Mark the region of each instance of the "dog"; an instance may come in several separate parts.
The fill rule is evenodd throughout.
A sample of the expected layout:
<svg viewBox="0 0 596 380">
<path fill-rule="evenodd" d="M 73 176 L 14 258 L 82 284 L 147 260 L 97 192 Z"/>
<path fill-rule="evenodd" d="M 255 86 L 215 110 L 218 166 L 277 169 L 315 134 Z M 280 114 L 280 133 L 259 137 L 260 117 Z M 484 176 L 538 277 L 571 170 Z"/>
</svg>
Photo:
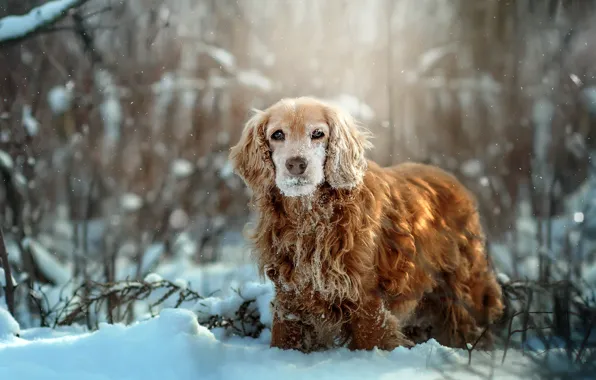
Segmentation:
<svg viewBox="0 0 596 380">
<path fill-rule="evenodd" d="M 406 163 L 384 168 L 365 157 L 371 134 L 343 109 L 312 97 L 284 98 L 263 111 L 255 110 L 245 125 L 238 143 L 230 149 L 229 157 L 235 172 L 252 191 L 250 204 L 259 216 L 248 237 L 261 274 L 268 277 L 276 288 L 272 304 L 271 347 L 309 352 L 343 346 L 352 350 L 393 349 L 399 346 L 411 347 L 434 337 L 443 346 L 463 348 L 469 343 L 484 342 L 477 347 L 491 347 L 492 338 L 488 327 L 503 315 L 502 292 L 485 252 L 484 237 L 474 197 L 455 177 L 439 168 L 419 163 Z"/>
</svg>

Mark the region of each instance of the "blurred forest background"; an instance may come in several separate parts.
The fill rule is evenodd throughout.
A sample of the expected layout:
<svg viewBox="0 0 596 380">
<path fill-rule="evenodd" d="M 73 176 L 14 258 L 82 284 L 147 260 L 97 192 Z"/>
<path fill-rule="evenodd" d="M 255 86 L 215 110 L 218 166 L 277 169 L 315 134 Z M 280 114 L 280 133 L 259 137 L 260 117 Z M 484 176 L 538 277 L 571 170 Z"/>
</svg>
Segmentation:
<svg viewBox="0 0 596 380">
<path fill-rule="evenodd" d="M 313 95 L 332 101 L 348 109 L 376 135 L 370 157 L 385 166 L 411 160 L 433 163 L 451 171 L 478 196 L 493 260 L 503 283 L 511 285 L 513 311 L 521 314 L 524 328 L 546 322 L 579 358 L 588 343 L 595 316 L 593 286 L 596 282 L 596 165 L 591 158 L 596 152 L 596 2 L 565 0 L 371 0 L 365 1 L 317 0 L 90 0 L 80 1 L 57 21 L 26 36 L 0 39 L 0 200 L 0 220 L 15 283 L 11 304 L 23 325 L 65 321 L 55 311 L 64 304 L 66 283 L 73 283 L 70 295 L 83 284 L 138 280 L 155 271 L 173 281 L 190 267 L 198 268 L 199 293 L 206 295 L 252 275 L 240 232 L 249 218 L 246 188 L 227 163 L 228 148 L 236 142 L 251 107 L 264 108 L 282 97 Z M 0 17 L 23 14 L 45 2 L 35 0 L 0 0 Z M 108 297 L 109 320 L 120 320 L 131 314 L 112 312 L 119 300 L 113 294 Z M 552 315 L 530 316 L 528 303 L 547 305 Z M 204 273 L 226 273 L 216 281 Z"/>
</svg>

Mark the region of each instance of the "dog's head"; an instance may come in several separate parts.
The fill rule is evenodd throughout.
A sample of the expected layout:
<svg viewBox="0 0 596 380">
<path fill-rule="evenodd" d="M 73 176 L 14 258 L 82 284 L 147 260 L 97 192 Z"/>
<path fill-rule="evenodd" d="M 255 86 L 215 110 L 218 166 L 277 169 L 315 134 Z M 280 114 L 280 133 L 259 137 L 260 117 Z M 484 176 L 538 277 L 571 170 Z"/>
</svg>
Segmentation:
<svg viewBox="0 0 596 380">
<path fill-rule="evenodd" d="M 371 146 L 367 139 L 368 134 L 355 121 L 348 113 L 339 108 L 308 97 L 291 99 L 282 99 L 264 111 L 256 111 L 246 124 L 239 142 L 231 149 L 230 158 L 236 172 L 253 191 L 266 190 L 276 185 L 284 196 L 303 196 L 312 194 L 318 186 L 326 182 L 333 188 L 342 189 L 350 189 L 358 186 L 362 181 L 367 165 L 364 151 Z"/>
</svg>

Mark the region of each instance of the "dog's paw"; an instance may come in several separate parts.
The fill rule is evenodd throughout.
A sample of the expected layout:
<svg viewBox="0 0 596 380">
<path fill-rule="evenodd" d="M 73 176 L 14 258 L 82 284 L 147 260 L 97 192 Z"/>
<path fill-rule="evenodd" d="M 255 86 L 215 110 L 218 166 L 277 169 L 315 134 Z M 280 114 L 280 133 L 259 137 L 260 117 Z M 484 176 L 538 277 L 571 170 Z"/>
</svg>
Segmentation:
<svg viewBox="0 0 596 380">
<path fill-rule="evenodd" d="M 402 329 L 403 334 L 405 335 L 407 339 L 417 344 L 423 343 L 429 340 L 432 336 L 432 326 L 421 326 L 414 325 L 410 326 L 407 326 Z"/>
<path fill-rule="evenodd" d="M 398 347 L 402 347 L 411 348 L 416 344 L 397 329 L 385 335 L 382 340 L 378 348 L 384 350 L 391 351 Z"/>
</svg>

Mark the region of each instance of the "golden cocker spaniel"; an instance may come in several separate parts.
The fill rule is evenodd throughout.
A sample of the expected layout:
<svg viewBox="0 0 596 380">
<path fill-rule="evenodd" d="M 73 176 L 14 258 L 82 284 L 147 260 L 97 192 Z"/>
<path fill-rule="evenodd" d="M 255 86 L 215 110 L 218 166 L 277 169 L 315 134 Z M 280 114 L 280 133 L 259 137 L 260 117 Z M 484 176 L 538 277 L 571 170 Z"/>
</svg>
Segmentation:
<svg viewBox="0 0 596 380">
<path fill-rule="evenodd" d="M 260 271 L 274 283 L 276 291 L 273 306 L 272 346 L 284 349 L 297 349 L 305 352 L 346 345 L 351 349 L 392 349 L 398 346 L 408 346 L 433 338 L 445 346 L 463 347 L 481 337 L 490 347 L 491 335 L 484 330 L 502 315 L 503 307 L 501 289 L 485 255 L 483 234 L 474 198 L 456 178 L 436 167 L 413 163 L 384 168 L 365 158 L 365 151 L 371 147 L 367 134 L 348 113 L 339 108 L 310 97 L 281 100 L 264 111 L 257 111 L 246 124 L 238 144 L 231 148 L 230 159 L 236 172 L 253 192 L 251 203 L 260 217 L 250 236 Z"/>
</svg>

